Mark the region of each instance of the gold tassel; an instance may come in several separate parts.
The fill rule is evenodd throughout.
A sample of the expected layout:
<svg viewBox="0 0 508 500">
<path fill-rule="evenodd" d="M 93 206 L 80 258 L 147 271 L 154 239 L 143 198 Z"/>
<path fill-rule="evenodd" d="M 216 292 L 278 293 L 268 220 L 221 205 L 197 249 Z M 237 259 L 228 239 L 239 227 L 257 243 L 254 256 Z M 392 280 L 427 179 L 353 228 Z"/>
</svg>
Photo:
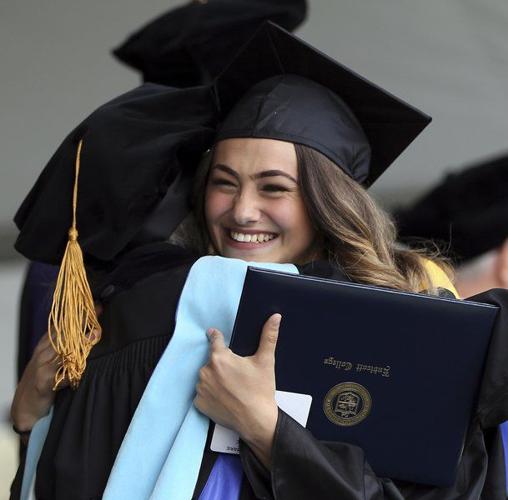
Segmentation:
<svg viewBox="0 0 508 500">
<path fill-rule="evenodd" d="M 78 385 L 86 366 L 87 357 L 94 345 L 99 341 L 101 329 L 98 320 L 90 287 L 88 282 L 84 265 L 82 251 L 77 240 L 76 217 L 78 183 L 80 164 L 80 158 L 83 141 L 81 140 L 78 146 L 75 164 L 75 176 L 72 208 L 73 212 L 72 225 L 69 231 L 69 238 L 61 264 L 58 276 L 48 323 L 48 335 L 51 343 L 57 354 L 60 364 L 55 376 L 54 391 L 65 379 L 75 389 Z"/>
</svg>

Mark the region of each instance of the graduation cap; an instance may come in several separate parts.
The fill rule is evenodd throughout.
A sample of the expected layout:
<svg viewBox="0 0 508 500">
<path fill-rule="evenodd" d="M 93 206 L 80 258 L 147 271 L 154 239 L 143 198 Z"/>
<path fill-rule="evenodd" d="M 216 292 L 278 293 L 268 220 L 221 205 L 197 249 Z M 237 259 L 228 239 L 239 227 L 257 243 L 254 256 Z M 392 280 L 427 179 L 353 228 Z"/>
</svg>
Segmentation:
<svg viewBox="0 0 508 500">
<path fill-rule="evenodd" d="M 423 238 L 444 243 L 450 248 L 453 255 L 458 261 L 467 261 L 501 245 L 508 236 L 508 153 L 498 157 L 477 164 L 458 172 L 450 174 L 440 183 L 423 196 L 420 200 L 408 208 L 397 211 L 395 215 L 401 239 L 409 241 Z"/>
<path fill-rule="evenodd" d="M 87 264 L 109 264 L 130 246 L 152 239 L 158 241 L 171 233 L 189 210 L 187 199 L 194 170 L 203 152 L 216 140 L 234 137 L 260 137 L 278 139 L 308 145 L 328 157 L 359 182 L 369 185 L 385 170 L 429 122 L 430 118 L 339 64 L 274 24 L 269 22 L 263 24 L 234 60 L 213 84 L 183 89 L 147 84 L 100 107 L 68 136 L 52 158 L 16 214 L 15 221 L 21 231 L 15 247 L 30 259 L 54 263 L 64 256 L 61 268 L 62 284 L 54 298 L 53 328 L 60 336 L 56 343 L 65 371 L 77 383 L 84 367 L 93 329 L 91 296 L 83 282 L 86 277 L 81 256 L 76 247 L 78 240 Z M 76 339 L 80 334 L 86 339 L 82 342 Z M 81 299 L 73 298 L 77 289 Z M 78 199 L 73 202 L 73 189 Z"/>
<path fill-rule="evenodd" d="M 243 48 L 227 69 L 217 78 L 216 87 L 221 115 L 224 121 L 218 133 L 218 140 L 233 137 L 264 137 L 289 141 L 309 146 L 325 155 L 356 180 L 368 188 L 431 121 L 430 117 L 382 89 L 271 22 L 266 22 Z"/>
<path fill-rule="evenodd" d="M 80 244 L 90 264 L 111 263 L 135 238 L 141 242 L 158 241 L 168 237 L 190 209 L 187 195 L 195 168 L 203 152 L 211 145 L 215 132 L 216 108 L 208 88 L 176 89 L 154 84 L 144 84 L 98 108 L 68 135 L 48 163 L 13 219 L 20 230 L 15 246 L 17 250 L 31 260 L 54 264 L 59 263 L 63 255 L 72 218 L 71 204 L 75 173 L 74 166 L 79 142 L 83 140 L 78 189 L 77 220 Z"/>
<path fill-rule="evenodd" d="M 121 61 L 142 73 L 143 80 L 179 87 L 192 86 L 210 82 L 225 68 L 231 57 L 252 35 L 264 20 L 271 20 L 289 30 L 293 30 L 305 19 L 307 7 L 305 0 L 203 0 L 191 2 L 160 16 L 133 34 L 121 45 L 113 50 L 113 54 Z"/>
</svg>

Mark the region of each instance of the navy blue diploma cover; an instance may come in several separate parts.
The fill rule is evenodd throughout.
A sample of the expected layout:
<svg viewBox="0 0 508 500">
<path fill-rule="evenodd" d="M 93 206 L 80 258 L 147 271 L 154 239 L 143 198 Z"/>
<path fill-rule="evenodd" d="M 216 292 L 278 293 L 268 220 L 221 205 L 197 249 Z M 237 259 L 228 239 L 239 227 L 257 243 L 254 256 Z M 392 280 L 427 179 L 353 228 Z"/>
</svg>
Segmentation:
<svg viewBox="0 0 508 500">
<path fill-rule="evenodd" d="M 276 353 L 276 378 L 278 390 L 308 394 L 313 397 L 307 427 L 316 438 L 325 441 L 342 441 L 360 446 L 378 476 L 434 485 L 445 486 L 453 483 L 480 382 L 484 362 L 493 325 L 498 310 L 496 306 L 397 291 L 312 277 L 269 271 L 250 267 L 247 273 L 230 346 L 235 353 L 246 357 L 256 352 L 262 327 L 269 315 L 279 311 L 283 316 Z"/>
</svg>

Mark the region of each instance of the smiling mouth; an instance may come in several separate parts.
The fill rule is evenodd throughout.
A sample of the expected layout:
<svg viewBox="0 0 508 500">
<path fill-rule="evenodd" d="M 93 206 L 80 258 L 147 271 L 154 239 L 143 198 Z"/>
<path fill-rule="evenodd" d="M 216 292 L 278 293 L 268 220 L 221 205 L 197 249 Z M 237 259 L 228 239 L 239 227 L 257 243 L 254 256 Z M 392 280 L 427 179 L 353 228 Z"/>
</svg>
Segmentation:
<svg viewBox="0 0 508 500">
<path fill-rule="evenodd" d="M 272 233 L 245 233 L 229 230 L 228 232 L 229 236 L 233 241 L 243 243 L 256 243 L 260 244 L 268 242 L 276 238 L 279 235 Z"/>
</svg>

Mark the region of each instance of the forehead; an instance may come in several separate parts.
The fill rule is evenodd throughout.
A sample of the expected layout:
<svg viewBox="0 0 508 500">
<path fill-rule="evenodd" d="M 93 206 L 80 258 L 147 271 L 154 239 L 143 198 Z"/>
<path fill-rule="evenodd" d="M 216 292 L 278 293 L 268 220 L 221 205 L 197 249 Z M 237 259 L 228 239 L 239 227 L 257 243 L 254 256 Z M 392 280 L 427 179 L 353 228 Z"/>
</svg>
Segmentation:
<svg viewBox="0 0 508 500">
<path fill-rule="evenodd" d="M 224 164 L 240 173 L 250 174 L 266 170 L 281 170 L 295 177 L 297 174 L 297 161 L 295 149 L 293 143 L 271 139 L 253 138 L 234 138 L 220 141 L 215 145 L 214 155 L 212 164 Z"/>
</svg>

